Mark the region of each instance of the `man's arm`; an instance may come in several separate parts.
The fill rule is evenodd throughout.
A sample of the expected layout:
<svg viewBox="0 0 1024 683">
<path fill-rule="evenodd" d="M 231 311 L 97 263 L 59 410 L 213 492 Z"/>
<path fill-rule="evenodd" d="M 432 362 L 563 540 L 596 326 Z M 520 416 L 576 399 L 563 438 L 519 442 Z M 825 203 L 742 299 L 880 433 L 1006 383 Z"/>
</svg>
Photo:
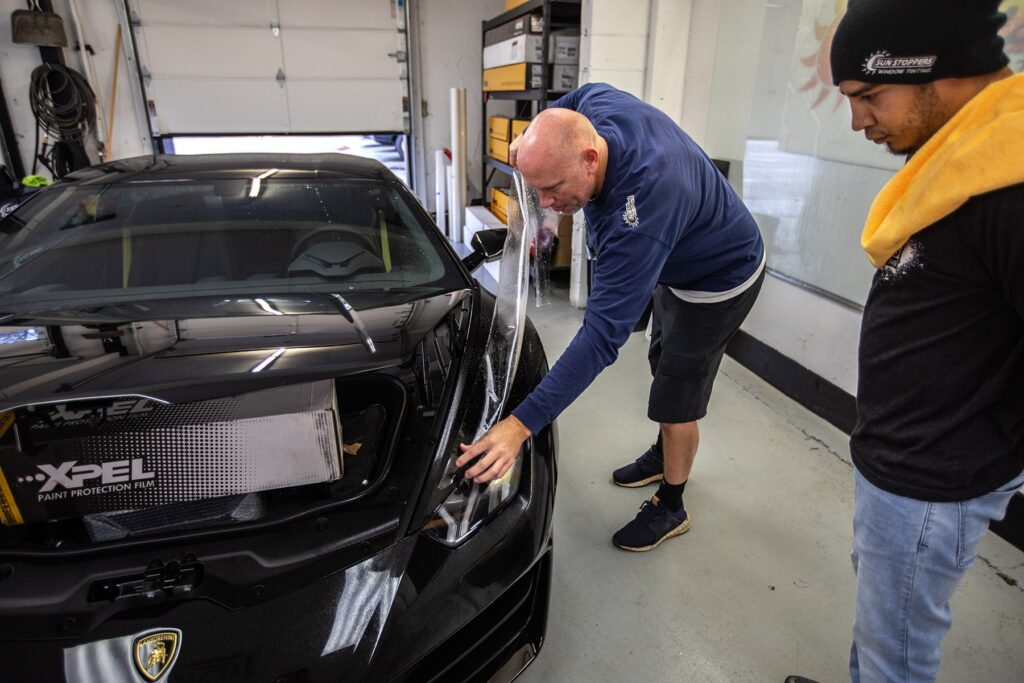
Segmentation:
<svg viewBox="0 0 1024 683">
<path fill-rule="evenodd" d="M 670 250 L 666 245 L 646 235 L 635 233 L 623 228 L 609 239 L 596 263 L 593 291 L 589 299 L 582 327 L 565 351 L 538 386 L 513 412 L 472 445 L 461 444 L 462 454 L 456 461 L 459 467 L 482 455 L 479 461 L 466 471 L 465 476 L 481 483 L 501 477 L 512 466 L 525 440 L 548 424 L 585 390 L 599 373 L 617 358 L 619 348 L 626 342 L 636 323 L 646 308 Z"/>
</svg>

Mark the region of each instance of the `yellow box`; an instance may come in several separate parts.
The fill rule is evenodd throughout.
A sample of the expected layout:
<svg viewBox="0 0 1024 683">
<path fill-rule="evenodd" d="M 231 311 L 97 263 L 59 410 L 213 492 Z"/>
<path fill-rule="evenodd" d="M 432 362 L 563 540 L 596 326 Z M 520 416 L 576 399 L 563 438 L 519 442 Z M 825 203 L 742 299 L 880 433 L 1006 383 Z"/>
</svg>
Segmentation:
<svg viewBox="0 0 1024 683">
<path fill-rule="evenodd" d="M 509 194 L 509 188 L 492 188 L 491 206 L 497 208 L 507 217 L 508 212 Z M 492 212 L 495 210 L 492 207 Z"/>
<path fill-rule="evenodd" d="M 529 0 L 504 0 L 504 10 L 508 11 L 520 5 L 524 4 Z"/>
<path fill-rule="evenodd" d="M 496 116 L 489 117 L 489 137 L 507 141 L 514 139 L 510 136 L 512 120 L 504 117 Z"/>
<path fill-rule="evenodd" d="M 501 209 L 492 203 L 490 207 L 491 213 L 503 223 L 507 225 L 508 221 L 507 216 Z"/>
<path fill-rule="evenodd" d="M 530 122 L 530 120 L 515 119 L 511 121 L 510 134 L 510 140 L 514 140 L 525 131 Z"/>
<path fill-rule="evenodd" d="M 509 141 L 491 137 L 488 144 L 489 150 L 489 156 L 505 163 L 509 163 Z"/>
<path fill-rule="evenodd" d="M 513 64 L 483 70 L 483 91 L 509 91 L 535 89 L 541 86 L 544 64 L 521 62 Z"/>
</svg>

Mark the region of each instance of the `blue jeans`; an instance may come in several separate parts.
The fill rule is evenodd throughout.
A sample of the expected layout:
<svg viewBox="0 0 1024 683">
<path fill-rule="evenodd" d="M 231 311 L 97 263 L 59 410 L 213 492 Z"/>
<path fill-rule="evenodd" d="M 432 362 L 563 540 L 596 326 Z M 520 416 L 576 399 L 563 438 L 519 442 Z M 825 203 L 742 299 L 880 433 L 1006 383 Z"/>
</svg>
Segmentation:
<svg viewBox="0 0 1024 683">
<path fill-rule="evenodd" d="M 934 503 L 899 496 L 875 487 L 856 470 L 856 484 L 852 559 L 857 582 L 853 646 L 851 650 L 850 671 L 852 683 L 935 681 L 941 660 L 941 642 L 952 622 L 949 600 L 967 569 L 974 563 L 976 547 L 989 528 L 990 521 L 1003 519 L 1011 497 L 1024 485 L 1024 473 L 991 493 L 964 502 Z"/>
</svg>

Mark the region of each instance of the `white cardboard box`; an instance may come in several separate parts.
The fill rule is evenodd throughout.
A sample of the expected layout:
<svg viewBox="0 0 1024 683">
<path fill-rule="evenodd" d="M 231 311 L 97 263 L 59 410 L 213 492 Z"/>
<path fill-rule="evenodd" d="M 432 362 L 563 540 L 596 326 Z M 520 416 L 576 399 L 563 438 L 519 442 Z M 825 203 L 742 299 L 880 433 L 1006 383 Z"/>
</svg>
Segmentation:
<svg viewBox="0 0 1024 683">
<path fill-rule="evenodd" d="M 514 37 L 492 45 L 486 46 L 483 51 L 483 68 L 488 69 L 523 62 L 542 63 L 542 36 L 528 34 Z M 580 34 L 556 33 L 550 36 L 548 54 L 549 64 L 579 64 Z"/>
<path fill-rule="evenodd" d="M 554 33 L 550 36 L 549 53 L 549 61 L 554 64 L 579 64 L 580 36 L 578 32 L 570 33 Z"/>
<path fill-rule="evenodd" d="M 542 35 L 520 35 L 492 45 L 486 46 L 483 52 L 483 65 L 485 69 L 498 67 L 521 62 L 542 62 Z"/>
<path fill-rule="evenodd" d="M 552 66 L 552 75 L 550 85 L 551 89 L 555 91 L 569 91 L 577 88 L 579 68 L 578 64 L 557 64 Z"/>
<path fill-rule="evenodd" d="M 486 206 L 467 206 L 465 209 L 465 214 L 463 234 L 463 241 L 467 246 L 471 246 L 472 236 L 480 230 L 495 228 L 504 228 L 507 226 L 499 220 Z"/>
<path fill-rule="evenodd" d="M 500 281 L 500 272 L 501 258 L 491 262 L 486 262 L 483 267 L 496 283 Z"/>
</svg>

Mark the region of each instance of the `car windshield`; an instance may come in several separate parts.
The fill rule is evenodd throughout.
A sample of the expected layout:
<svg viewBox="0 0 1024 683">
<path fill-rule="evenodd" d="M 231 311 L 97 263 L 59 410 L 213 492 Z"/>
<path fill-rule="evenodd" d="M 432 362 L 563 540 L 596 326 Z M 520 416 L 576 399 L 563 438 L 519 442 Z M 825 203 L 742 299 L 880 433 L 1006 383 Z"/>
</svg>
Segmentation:
<svg viewBox="0 0 1024 683">
<path fill-rule="evenodd" d="M 420 294 L 453 289 L 465 285 L 450 256 L 445 252 L 435 231 L 420 218 L 405 192 L 383 180 L 275 179 L 271 171 L 253 179 L 133 181 L 105 185 L 55 186 L 0 222 L 0 314 L 71 307 L 80 308 L 142 299 L 159 300 L 257 291 L 294 292 L 337 292 L 358 299 L 361 292 L 407 299 L 412 291 Z"/>
</svg>

